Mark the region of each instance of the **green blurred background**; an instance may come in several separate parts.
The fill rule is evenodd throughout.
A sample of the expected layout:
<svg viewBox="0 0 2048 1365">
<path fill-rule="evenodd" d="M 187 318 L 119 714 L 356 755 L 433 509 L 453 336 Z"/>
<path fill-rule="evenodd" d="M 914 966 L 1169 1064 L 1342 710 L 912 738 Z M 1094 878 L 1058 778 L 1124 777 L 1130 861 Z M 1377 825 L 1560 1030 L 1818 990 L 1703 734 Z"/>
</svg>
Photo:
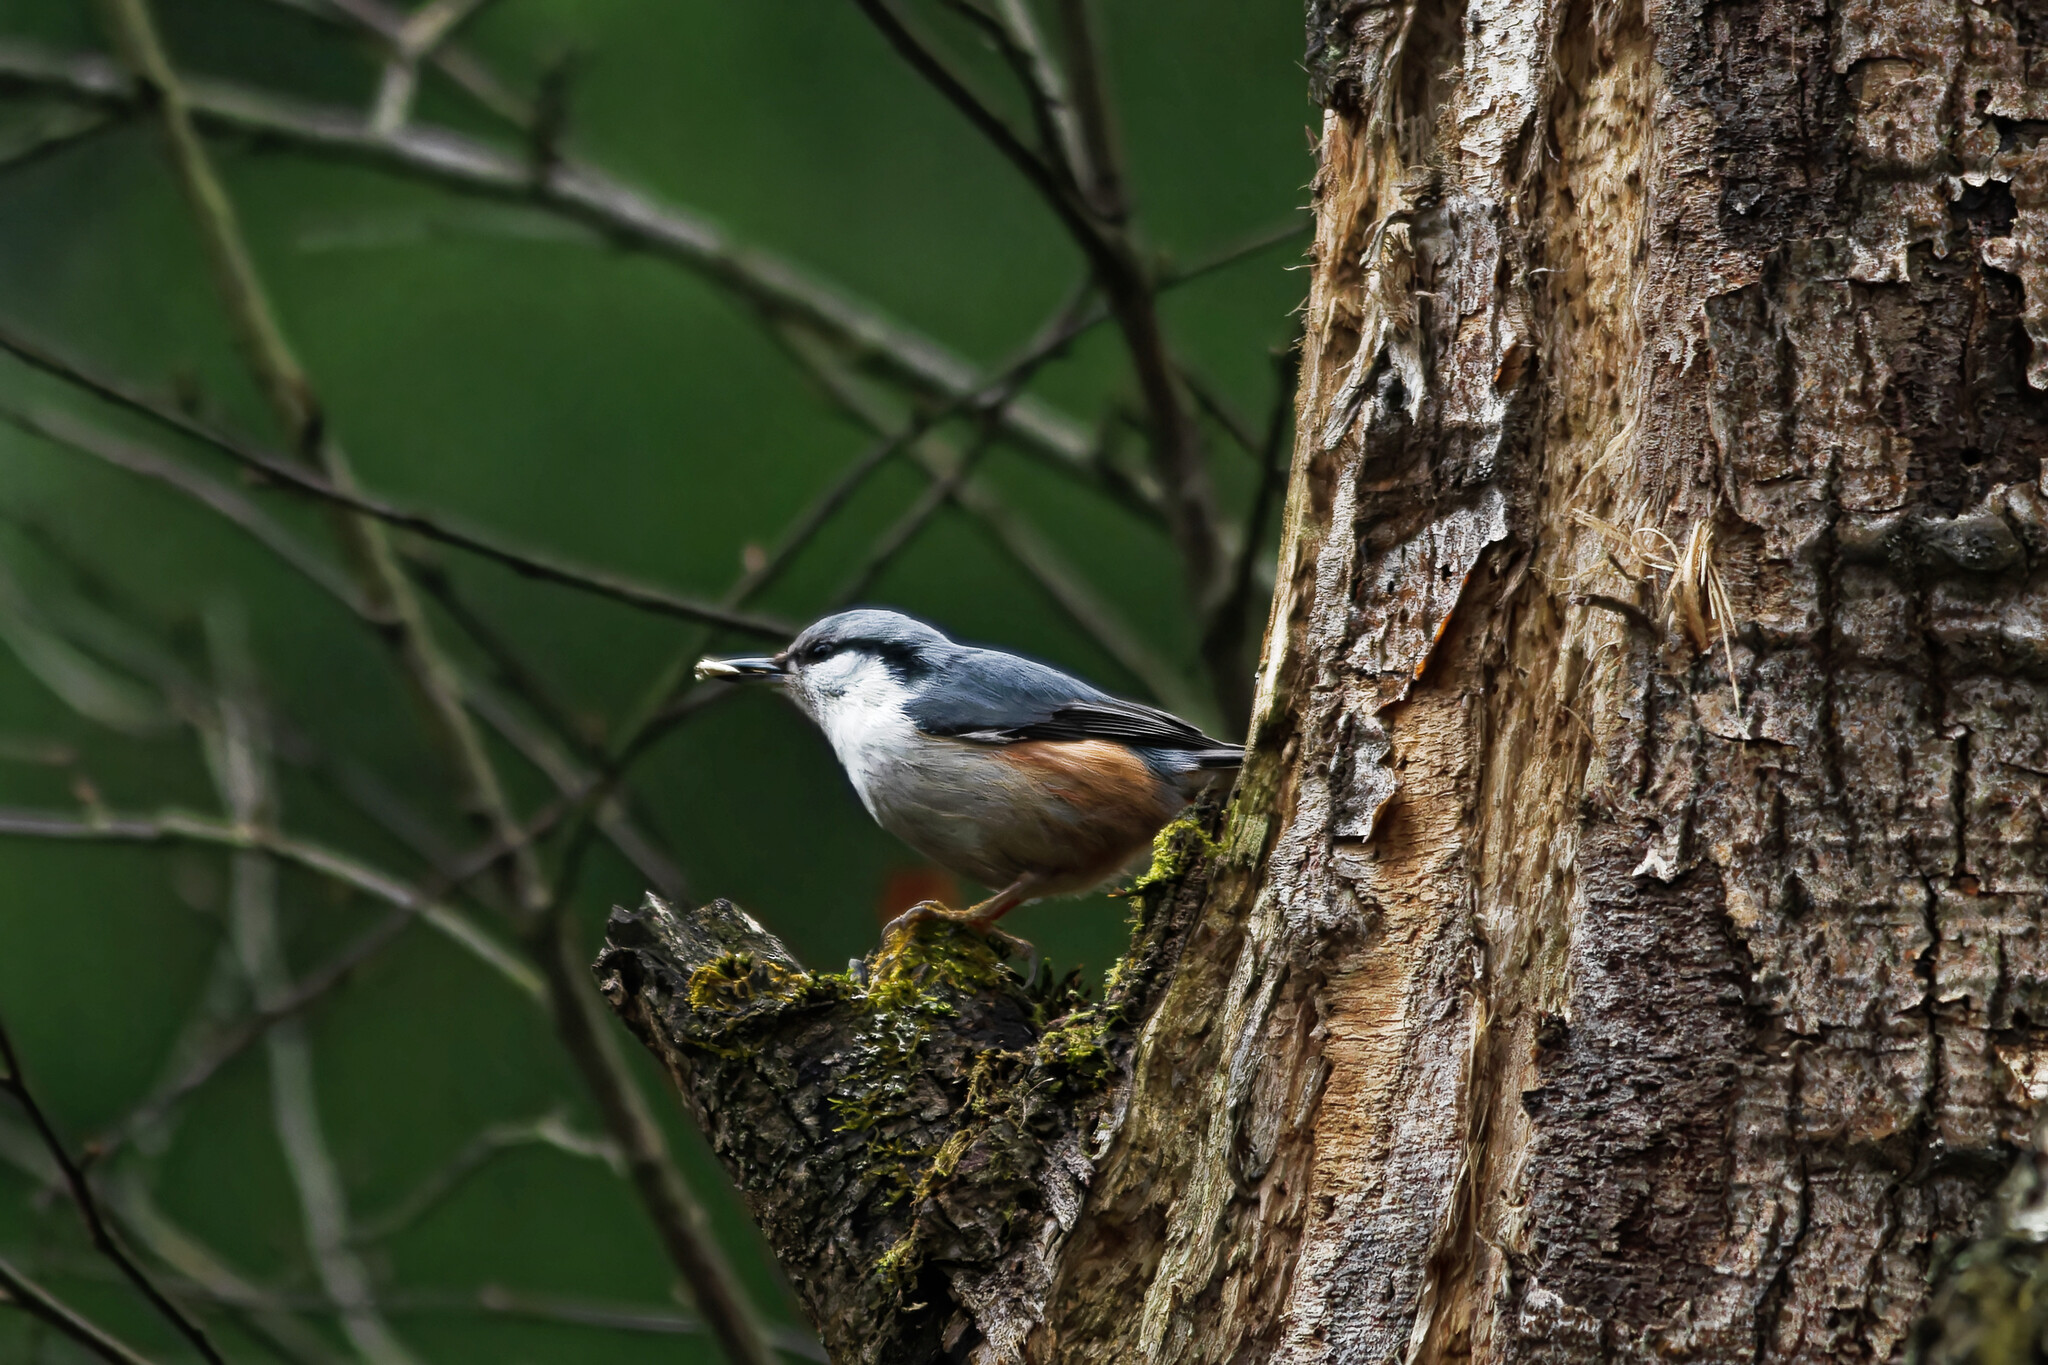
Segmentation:
<svg viewBox="0 0 2048 1365">
<path fill-rule="evenodd" d="M 537 546 L 709 597 L 872 442 L 718 284 L 549 214 L 245 138 L 213 145 L 284 321 L 366 486 Z M 1080 254 L 1016 174 L 888 50 L 846 0 L 496 0 L 460 36 L 514 90 L 530 93 L 565 71 L 565 149 L 803 266 L 986 367 L 1015 352 L 1082 278 Z M 0 622 L 0 806 L 220 809 L 189 732 L 116 733 L 81 716 L 20 658 L 110 612 L 205 672 L 202 615 L 242 616 L 266 695 L 290 727 L 427 812 L 446 812 L 446 779 L 385 650 L 354 620 L 232 528 L 167 489 L 9 429 L 0 430 Z M 111 1129 L 172 1067 L 181 1032 L 220 995 L 226 855 L 193 847 L 112 847 L 0 839 L 0 1011 L 46 1104 L 74 1142 Z M 321 1115 L 350 1210 L 374 1224 L 494 1126 L 555 1114 L 575 1134 L 598 1128 L 540 1009 L 445 938 L 415 926 L 306 1017 Z M 0 169 L 0 319 L 265 441 L 276 436 L 235 352 L 156 127 L 123 123 Z M 715 1360 L 704 1339 L 538 1321 L 475 1307 L 477 1292 L 686 1312 L 639 1205 L 606 1165 L 547 1142 L 507 1143 L 424 1214 L 361 1249 L 398 1336 L 420 1361 Z M 833 966 L 872 947 L 890 884 L 918 864 L 862 812 L 819 737 L 775 697 L 749 696 L 707 709 L 666 736 L 633 770 L 635 793 L 696 894 L 738 900 L 812 963 Z M 1191 263 L 1299 220 L 1311 169 L 1298 4 L 1187 0 L 1166 8 L 1108 0 L 1100 12 L 1138 216 L 1165 259 Z M 259 1048 L 246 1052 L 104 1172 L 277 1298 L 342 1359 L 358 1358 L 321 1308 Z M 750 646 L 433 549 L 427 552 L 601 742 L 679 650 Z M 943 509 L 862 596 L 926 616 L 957 635 L 1034 653 L 1133 696 L 1146 690 L 1064 615 L 971 518 Z M 1196 632 L 1168 540 L 1083 483 L 999 444 L 980 469 L 1197 692 Z M 159 19 L 184 70 L 361 110 L 376 87 L 380 51 L 344 26 L 266 0 L 158 0 Z M 1264 427 L 1303 283 L 1300 236 L 1169 292 L 1163 305 L 1175 349 L 1256 427 Z M 162 1361 L 193 1358 L 89 1253 L 70 1205 L 22 1170 L 19 1114 L 0 1101 L 0 1251 Z M 758 606 L 795 621 L 811 617 L 928 482 L 900 458 L 879 469 Z M 793 1322 L 787 1294 L 694 1132 L 641 1065 L 688 1174 L 765 1313 Z M 1121 344 L 1104 326 L 1043 370 L 1032 389 L 1092 429 L 1115 430 L 1134 402 Z M 1100 973 L 1125 942 L 1122 904 L 1100 897 L 1027 908 L 1007 921 L 1057 965 Z M 294 872 L 281 883 L 287 959 L 303 973 L 374 924 L 382 908 Z M 282 825 L 418 879 L 419 861 L 305 773 L 286 769 Z M 3 0 L 0 37 L 64 53 L 105 49 L 92 9 L 73 0 Z M 0 397 L 142 436 L 222 476 L 228 467 L 5 362 Z M 573 903 L 593 953 L 607 907 L 643 892 L 640 875 L 604 847 L 593 849 Z M 0 94 L 0 158 L 35 142 L 65 107 L 16 88 Z M 0 1310 L 0 1361 L 71 1361 L 79 1349 Z M 1228 515 L 1241 518 L 1258 476 L 1252 460 L 1211 429 L 1211 462 Z M 497 137 L 491 120 L 430 72 L 415 118 Z M 273 516 L 327 546 L 326 520 L 277 493 L 253 491 Z M 229 1312 L 206 1307 L 231 1360 L 273 1357 Z M 522 813 L 554 792 L 507 748 L 500 755 Z M 446 815 L 429 815 L 453 849 L 474 839 Z"/>
</svg>

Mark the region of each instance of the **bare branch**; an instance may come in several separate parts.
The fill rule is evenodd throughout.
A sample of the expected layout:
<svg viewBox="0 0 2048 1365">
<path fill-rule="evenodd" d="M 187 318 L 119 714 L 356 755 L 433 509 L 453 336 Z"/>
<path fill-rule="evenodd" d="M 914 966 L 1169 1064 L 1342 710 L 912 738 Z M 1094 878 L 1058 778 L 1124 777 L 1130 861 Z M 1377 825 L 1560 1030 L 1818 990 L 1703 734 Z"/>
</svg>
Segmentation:
<svg viewBox="0 0 2048 1365">
<path fill-rule="evenodd" d="M 36 126 L 0 145 L 0 173 L 22 170 L 96 138 L 104 133 L 123 126 L 125 119 L 105 110 L 71 108 L 60 111 L 65 117 L 46 117 Z"/>
<path fill-rule="evenodd" d="M 411 510 L 334 482 L 308 468 L 209 427 L 119 382 L 97 375 L 4 325 L 0 325 L 0 349 L 43 371 L 200 442 L 287 489 L 335 507 L 393 525 L 495 562 L 522 576 L 570 587 L 650 612 L 771 638 L 785 638 L 793 632 L 787 623 L 748 613 L 736 612 L 604 571 L 588 569 L 511 547 L 487 534 L 463 530 L 431 515 Z M 42 418 L 0 405 L 0 417 L 22 429 L 68 445 L 71 432 Z"/>
<path fill-rule="evenodd" d="M 1179 670 L 1157 655 L 1027 518 L 1010 506 L 985 476 L 974 476 L 961 481 L 952 493 L 954 503 L 988 527 L 1012 558 L 1097 646 L 1131 673 L 1158 703 L 1184 716 L 1201 717 L 1214 703 L 1189 685 Z M 879 432 L 907 431 L 899 413 L 862 383 L 826 349 L 792 337 L 791 352 L 807 367 L 833 401 L 856 420 Z M 910 453 L 934 481 L 959 465 L 960 453 L 935 434 L 925 431 L 909 444 Z M 674 712 L 689 715 L 720 693 L 707 688 L 701 695 L 693 691 Z"/>
<path fill-rule="evenodd" d="M 246 1330 L 264 1340 L 288 1360 L 307 1365 L 343 1365 L 343 1360 L 321 1335 L 297 1319 L 278 1297 L 261 1289 L 230 1267 L 220 1255 L 167 1217 L 155 1203 L 133 1168 L 112 1171 L 105 1181 L 108 1204 L 129 1234 L 181 1278 L 166 1281 L 166 1291 L 185 1301 L 212 1302 L 240 1315 Z"/>
<path fill-rule="evenodd" d="M 424 57 L 473 100 L 478 107 L 515 128 L 525 128 L 533 119 L 530 104 L 509 88 L 484 63 L 457 41 L 443 41 Z M 368 33 L 394 55 L 400 51 L 409 14 L 375 0 L 274 0 L 278 4 L 337 26 Z"/>
<path fill-rule="evenodd" d="M 261 1038 L 272 1025 L 299 1016 L 344 984 L 356 970 L 396 940 L 416 917 L 402 909 L 391 914 L 351 945 L 314 971 L 305 975 L 286 992 L 221 1030 L 201 1045 L 186 1067 L 133 1108 L 120 1122 L 90 1143 L 102 1160 L 139 1134 L 159 1124 L 179 1102 L 205 1085 L 220 1069 Z"/>
<path fill-rule="evenodd" d="M 362 160 L 384 169 L 419 176 L 455 191 L 540 208 L 594 228 L 616 247 L 647 252 L 691 269 L 769 315 L 802 322 L 837 340 L 864 363 L 921 392 L 944 398 L 959 397 L 979 381 L 973 363 L 776 255 L 738 243 L 712 222 L 688 210 L 664 204 L 582 161 L 561 157 L 536 182 L 528 158 L 454 131 L 415 125 L 386 136 L 375 135 L 353 110 L 288 101 L 228 83 L 187 81 L 192 116 L 212 129 L 250 134 L 306 152 Z M 135 87 L 101 55 L 62 56 L 21 43 L 0 43 L 0 83 L 129 110 L 136 106 Z M 1010 408 L 1005 427 L 1022 447 L 1069 471 L 1088 476 L 1093 437 L 1085 426 L 1037 399 L 1023 399 Z"/>
<path fill-rule="evenodd" d="M 58 1170 L 96 1250 L 119 1271 L 165 1320 L 183 1336 L 209 1365 L 226 1365 L 201 1326 L 169 1300 L 127 1251 L 107 1223 L 82 1167 L 75 1161 L 30 1087 L 9 1033 L 0 1022 L 0 1064 L 6 1068 L 0 1079 L 0 1090 L 13 1098 L 28 1118 Z M 70 1320 L 90 1329 L 90 1325 L 9 1268 L 7 1288 L 22 1298 L 26 1307 L 33 1300 L 53 1313 L 61 1310 Z M 98 1342 L 79 1335 L 54 1316 L 44 1318 L 111 1359 L 138 1360 L 131 1351 L 120 1357 L 109 1354 Z"/>
<path fill-rule="evenodd" d="M 914 30 L 890 0 L 853 0 L 903 60 L 951 104 L 1031 183 L 1069 232 L 1099 274 L 1114 268 L 1115 246 L 1106 239 L 1059 170 L 1021 140 L 1002 117 L 989 106 L 934 43 Z"/>
<path fill-rule="evenodd" d="M 299 1201 L 304 1241 L 322 1286 L 339 1305 L 343 1332 L 370 1365 L 414 1365 L 415 1357 L 394 1334 L 373 1303 L 370 1274 L 353 1249 L 345 1191 L 322 1125 L 316 1094 L 311 1045 L 297 1017 L 278 1016 L 263 1033 L 268 1065 L 273 1122 L 281 1151 Z M 208 738 L 214 784 L 229 815 L 238 825 L 267 826 L 274 823 L 279 808 L 273 784 L 268 730 L 240 617 L 223 608 L 209 611 L 206 624 L 215 677 L 219 723 Z M 237 957 L 258 1010 L 272 1011 L 294 995 L 276 902 L 277 866 L 260 850 L 242 850 L 232 856 L 228 921 Z"/>
<path fill-rule="evenodd" d="M 1089 0 L 1058 0 L 1073 89 L 1072 95 L 1092 177 L 1082 182 L 1081 189 L 1094 211 L 1107 221 L 1121 223 L 1129 214 L 1129 203 L 1123 184 L 1119 147 L 1102 55 Z"/>
<path fill-rule="evenodd" d="M 623 1159 L 612 1141 L 575 1132 L 559 1109 L 536 1118 L 489 1125 L 450 1160 L 383 1213 L 358 1221 L 353 1238 L 359 1245 L 381 1241 L 409 1227 L 446 1200 L 460 1185 L 497 1155 L 522 1147 L 545 1146 L 584 1159 L 601 1161 L 623 1176 Z"/>
<path fill-rule="evenodd" d="M 891 0 L 854 0 L 906 62 L 965 116 L 1035 187 L 1083 252 L 1123 334 L 1150 422 L 1152 461 L 1163 490 L 1165 518 L 1181 556 L 1189 598 L 1205 609 L 1217 590 L 1224 557 L 1199 430 L 1182 401 L 1179 380 L 1158 315 L 1155 283 L 1147 260 L 1121 225 L 1126 213 L 1121 178 L 1115 174 L 1104 98 L 1077 106 L 1091 143 L 1099 197 L 1113 200 L 1113 213 L 1099 214 L 1092 200 L 1069 187 L 975 94 L 937 49 L 911 29 Z M 1085 28 L 1074 50 L 1092 64 L 1087 84 L 1100 95 L 1100 59 Z M 1229 691 L 1238 670 L 1234 667 L 1212 676 L 1220 692 Z M 1087 16 L 1077 5 L 1068 7 L 1070 38 Z"/>
<path fill-rule="evenodd" d="M 480 11 L 489 0 L 431 0 L 403 19 L 391 43 L 392 51 L 386 64 L 370 120 L 371 131 L 386 135 L 408 122 L 418 85 L 419 65 L 445 43 L 459 27 Z"/>
<path fill-rule="evenodd" d="M 0 837 L 23 837 L 86 842 L 139 843 L 189 842 L 235 849 L 258 849 L 416 915 L 480 959 L 527 996 L 545 998 L 545 989 L 530 967 L 458 911 L 411 884 L 356 859 L 323 846 L 270 831 L 170 809 L 153 816 L 111 812 L 85 817 L 16 808 L 0 808 Z"/>
<path fill-rule="evenodd" d="M 1304 213 L 1297 213 L 1281 224 L 1252 234 L 1238 241 L 1199 258 L 1183 267 L 1176 267 L 1170 262 L 1162 263 L 1157 288 L 1162 293 L 1179 288 L 1279 245 L 1309 238 L 1313 229 L 1313 220 Z"/>
<path fill-rule="evenodd" d="M 18 1270 L 5 1259 L 0 1259 L 0 1301 L 11 1301 L 112 1365 L 152 1365 L 148 1360 L 64 1303 Z"/>
<path fill-rule="evenodd" d="M 167 485 L 229 520 L 291 567 L 357 615 L 380 624 L 369 603 L 330 559 L 305 543 L 238 490 L 180 462 L 54 410 L 26 411 L 0 405 L 0 419 L 21 431 L 127 471 Z"/>
<path fill-rule="evenodd" d="M 972 473 L 993 442 L 988 425 L 982 426 L 972 444 L 960 455 L 955 468 L 934 474 L 916 500 L 882 533 L 857 568 L 831 596 L 830 605 L 835 611 L 861 598 L 892 562 L 910 545 L 942 507 L 948 505 L 964 480 Z"/>
<path fill-rule="evenodd" d="M 1264 526 L 1289 474 L 1286 439 L 1291 423 L 1300 362 L 1299 337 L 1275 354 L 1275 392 L 1263 440 L 1253 450 L 1259 461 L 1259 481 L 1223 591 L 1218 595 L 1203 626 L 1202 650 L 1213 674 L 1245 658 L 1245 644 L 1255 569 L 1264 544 Z M 1226 694 L 1232 725 L 1244 723 L 1250 712 L 1250 689 L 1248 678 L 1238 693 Z"/>
<path fill-rule="evenodd" d="M 1086 147 L 1066 96 L 1063 76 L 1051 61 L 1026 0 L 994 0 L 998 8 L 986 8 L 983 0 L 945 0 L 947 7 L 960 14 L 984 33 L 1011 69 L 1028 98 L 1044 154 L 1068 186 L 1078 190 L 1085 183 Z"/>
</svg>

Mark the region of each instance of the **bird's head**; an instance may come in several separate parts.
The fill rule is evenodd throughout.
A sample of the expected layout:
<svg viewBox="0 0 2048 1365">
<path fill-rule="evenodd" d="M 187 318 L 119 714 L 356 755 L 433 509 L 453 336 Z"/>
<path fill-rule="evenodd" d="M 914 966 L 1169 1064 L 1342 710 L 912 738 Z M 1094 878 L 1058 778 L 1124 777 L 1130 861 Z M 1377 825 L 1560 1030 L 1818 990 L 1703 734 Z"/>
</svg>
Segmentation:
<svg viewBox="0 0 2048 1365">
<path fill-rule="evenodd" d="M 939 666 L 953 642 L 933 627 L 904 614 L 878 609 L 859 609 L 827 616 L 809 626 L 781 653 L 765 657 L 700 660 L 695 672 L 700 679 L 772 684 L 785 691 L 800 708 L 821 723 L 844 709 L 895 703 Z"/>
</svg>

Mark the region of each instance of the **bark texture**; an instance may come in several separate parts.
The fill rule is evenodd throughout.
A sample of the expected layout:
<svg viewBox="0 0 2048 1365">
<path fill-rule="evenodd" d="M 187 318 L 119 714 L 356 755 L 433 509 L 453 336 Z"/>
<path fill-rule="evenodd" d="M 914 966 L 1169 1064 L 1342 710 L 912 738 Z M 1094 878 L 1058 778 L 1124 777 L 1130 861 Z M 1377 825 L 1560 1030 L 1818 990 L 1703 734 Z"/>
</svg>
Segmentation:
<svg viewBox="0 0 2048 1365">
<path fill-rule="evenodd" d="M 1177 917 L 1094 1099 L 1068 1108 L 1078 1203 L 1031 1233 L 1030 1291 L 950 1358 L 995 1362 L 1855 1361 L 1996 1359 L 1920 1319 L 1957 1245 L 1997 1235 L 1958 1262 L 1943 1304 L 2030 1303 L 2042 1220 L 2000 1220 L 1994 1199 L 2048 1090 L 2048 140 L 2048 4 L 1855 0 L 1315 0 L 1309 58 L 1324 117 L 1294 477 L 1246 770 L 1202 876 L 1176 893 Z"/>
</svg>

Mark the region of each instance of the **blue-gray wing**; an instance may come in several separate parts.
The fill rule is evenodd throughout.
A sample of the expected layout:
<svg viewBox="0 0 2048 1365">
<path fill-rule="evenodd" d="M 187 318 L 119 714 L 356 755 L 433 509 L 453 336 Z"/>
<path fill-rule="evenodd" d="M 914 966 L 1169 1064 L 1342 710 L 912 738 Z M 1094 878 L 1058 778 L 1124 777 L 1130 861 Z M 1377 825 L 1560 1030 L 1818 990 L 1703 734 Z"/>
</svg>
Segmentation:
<svg viewBox="0 0 2048 1365">
<path fill-rule="evenodd" d="M 999 745 L 1029 740 L 1111 740 L 1141 748 L 1222 751 L 1230 748 L 1170 713 L 1109 695 L 1048 665 L 995 651 L 963 649 L 943 667 L 905 708 L 911 720 L 922 733 Z"/>
</svg>

